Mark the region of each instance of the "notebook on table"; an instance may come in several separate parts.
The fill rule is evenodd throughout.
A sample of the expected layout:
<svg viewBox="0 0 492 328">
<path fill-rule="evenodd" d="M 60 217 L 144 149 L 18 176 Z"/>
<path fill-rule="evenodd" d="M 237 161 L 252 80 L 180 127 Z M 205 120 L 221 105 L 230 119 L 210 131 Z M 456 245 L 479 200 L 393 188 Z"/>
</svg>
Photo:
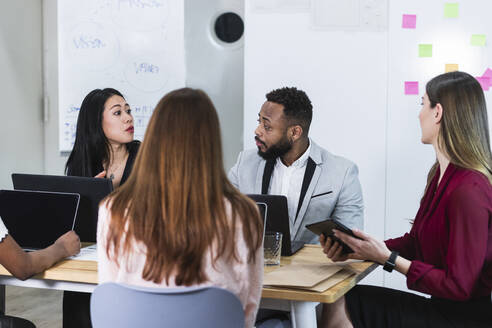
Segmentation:
<svg viewBox="0 0 492 328">
<path fill-rule="evenodd" d="M 265 273 L 263 284 L 266 286 L 274 287 L 278 288 L 299 289 L 318 292 L 323 292 L 356 273 L 341 265 L 322 263 L 298 263 L 296 264 L 291 264 L 280 267 L 270 272 Z"/>
<path fill-rule="evenodd" d="M 31 191 L 0 190 L 0 215 L 9 233 L 20 246 L 25 250 L 35 250 L 45 248 L 51 245 L 61 236 L 74 228 L 79 203 L 80 195 L 73 193 L 66 193 Z"/>
</svg>

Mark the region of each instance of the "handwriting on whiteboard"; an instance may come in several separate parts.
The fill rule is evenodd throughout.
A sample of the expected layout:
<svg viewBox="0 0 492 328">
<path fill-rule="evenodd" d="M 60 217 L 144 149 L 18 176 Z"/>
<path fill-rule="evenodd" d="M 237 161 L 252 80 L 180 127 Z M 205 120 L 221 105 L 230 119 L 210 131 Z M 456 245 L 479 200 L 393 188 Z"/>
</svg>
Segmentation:
<svg viewBox="0 0 492 328">
<path fill-rule="evenodd" d="M 80 49 L 97 48 L 101 48 L 106 47 L 106 43 L 104 42 L 99 38 L 88 35 L 80 35 L 73 38 L 73 41 L 75 48 Z"/>
<path fill-rule="evenodd" d="M 162 55 L 158 55 L 151 54 L 149 55 L 143 55 L 128 61 L 123 73 L 124 78 L 130 85 L 143 92 L 155 92 L 164 88 L 168 80 L 170 69 L 167 67 Z"/>
<path fill-rule="evenodd" d="M 135 72 L 135 74 L 144 73 L 158 74 L 159 72 L 159 67 L 156 65 L 144 62 L 140 63 L 138 63 L 134 62 Z"/>
<path fill-rule="evenodd" d="M 70 148 L 72 148 L 74 144 L 75 140 L 76 132 L 76 120 L 69 120 L 71 121 L 67 121 L 63 122 L 63 127 L 62 136 L 63 140 L 66 144 L 70 145 Z"/>
<path fill-rule="evenodd" d="M 111 14 L 113 22 L 123 30 L 129 30 L 133 32 L 164 30 L 168 20 L 170 9 L 170 1 L 162 0 L 116 0 L 111 9 Z"/>
<path fill-rule="evenodd" d="M 74 106 L 72 105 L 68 107 L 66 111 L 67 114 L 71 114 L 75 113 L 75 115 L 78 115 L 79 110 L 80 112 L 80 107 Z"/>
<path fill-rule="evenodd" d="M 68 40 L 67 39 L 68 46 L 66 49 L 72 64 L 77 67 L 83 67 L 89 71 L 100 71 L 105 70 L 112 66 L 118 59 L 120 51 L 119 43 L 114 32 L 109 26 L 93 21 L 82 21 L 75 25 L 72 29 L 67 32 Z"/>
<path fill-rule="evenodd" d="M 144 135 L 146 127 L 154 110 L 154 106 L 148 105 L 149 104 L 143 105 L 133 105 L 132 108 L 132 115 L 133 113 L 135 131 L 134 138 L 139 140 L 143 140 Z"/>
<path fill-rule="evenodd" d="M 164 5 L 162 0 L 161 1 L 155 0 L 119 0 L 118 3 L 118 9 L 121 9 L 122 5 L 126 5 L 131 8 L 158 8 L 163 6 Z"/>
</svg>

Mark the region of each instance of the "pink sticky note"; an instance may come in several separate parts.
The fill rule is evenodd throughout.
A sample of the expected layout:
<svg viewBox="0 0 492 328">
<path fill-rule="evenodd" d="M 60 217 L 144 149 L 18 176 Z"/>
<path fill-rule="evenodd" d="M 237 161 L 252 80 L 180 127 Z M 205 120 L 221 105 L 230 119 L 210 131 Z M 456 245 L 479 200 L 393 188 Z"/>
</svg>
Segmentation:
<svg viewBox="0 0 492 328">
<path fill-rule="evenodd" d="M 483 77 L 484 76 L 480 77 L 476 77 L 476 78 L 482 87 L 482 88 L 484 91 L 488 91 L 490 86 L 490 81 L 492 80 L 488 77 Z"/>
<path fill-rule="evenodd" d="M 405 95 L 417 95 L 419 94 L 419 90 L 418 81 L 405 81 Z"/>
<path fill-rule="evenodd" d="M 492 85 L 492 70 L 491 68 L 487 68 L 487 69 L 482 76 L 483 77 L 489 78 L 490 80 L 490 85 Z"/>
<path fill-rule="evenodd" d="M 413 15 L 403 14 L 402 19 L 402 28 L 413 29 L 417 28 L 416 27 L 416 15 Z"/>
</svg>

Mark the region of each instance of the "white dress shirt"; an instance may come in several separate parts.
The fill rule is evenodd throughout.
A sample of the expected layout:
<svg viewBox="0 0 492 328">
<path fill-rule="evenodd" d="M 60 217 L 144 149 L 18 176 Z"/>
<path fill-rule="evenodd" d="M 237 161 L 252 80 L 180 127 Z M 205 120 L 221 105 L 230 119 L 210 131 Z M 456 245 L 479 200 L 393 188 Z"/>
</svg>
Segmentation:
<svg viewBox="0 0 492 328">
<path fill-rule="evenodd" d="M 277 158 L 272 175 L 272 181 L 270 185 L 269 194 L 274 195 L 283 195 L 287 197 L 288 208 L 291 230 L 295 222 L 298 204 L 305 172 L 311 148 L 311 141 L 309 141 L 309 145 L 306 151 L 294 162 L 289 166 L 284 165 L 280 157 Z"/>
<path fill-rule="evenodd" d="M 8 235 L 8 231 L 3 222 L 1 218 L 0 219 L 0 242 L 3 241 L 4 238 Z"/>
</svg>

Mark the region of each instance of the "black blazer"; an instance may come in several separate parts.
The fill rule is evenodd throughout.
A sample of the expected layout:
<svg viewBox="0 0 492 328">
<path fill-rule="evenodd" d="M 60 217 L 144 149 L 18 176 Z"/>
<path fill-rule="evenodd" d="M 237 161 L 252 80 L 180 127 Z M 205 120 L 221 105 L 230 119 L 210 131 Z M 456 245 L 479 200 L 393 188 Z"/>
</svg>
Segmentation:
<svg viewBox="0 0 492 328">
<path fill-rule="evenodd" d="M 120 184 L 121 186 L 127 180 L 130 174 L 134 164 L 141 142 L 137 140 L 134 140 L 126 145 L 129 152 L 129 156 L 126 163 Z M 74 173 L 72 169 L 68 166 L 67 173 L 68 176 L 84 176 L 79 173 Z M 95 173 L 96 174 L 104 170 L 102 163 L 97 163 Z M 92 177 L 91 175 L 87 177 Z"/>
<path fill-rule="evenodd" d="M 120 183 L 120 187 L 127 180 L 131 172 L 138 152 L 141 142 L 137 140 L 135 140 L 126 145 L 128 149 L 129 153 L 129 154 L 124 170 Z"/>
</svg>

